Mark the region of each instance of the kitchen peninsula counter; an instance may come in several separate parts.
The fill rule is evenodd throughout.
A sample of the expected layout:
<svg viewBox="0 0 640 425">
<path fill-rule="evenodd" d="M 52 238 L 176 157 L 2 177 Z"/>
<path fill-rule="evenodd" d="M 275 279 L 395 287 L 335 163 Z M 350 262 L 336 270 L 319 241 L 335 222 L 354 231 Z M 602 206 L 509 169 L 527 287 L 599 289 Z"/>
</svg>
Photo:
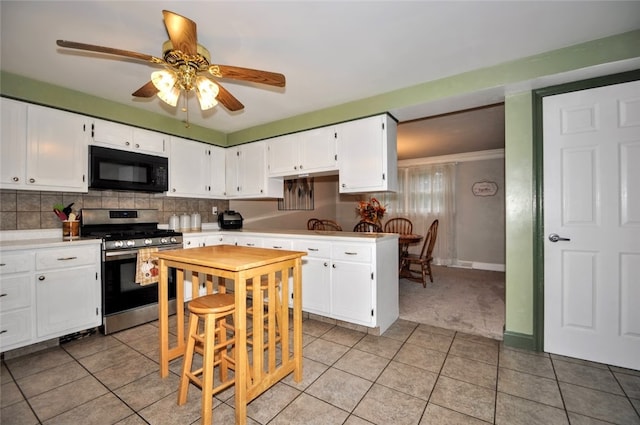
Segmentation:
<svg viewBox="0 0 640 425">
<path fill-rule="evenodd" d="M 308 253 L 302 260 L 302 303 L 304 312 L 333 320 L 339 325 L 344 325 L 377 335 L 384 333 L 399 315 L 398 272 L 398 235 L 390 233 L 376 233 L 279 229 L 257 229 L 245 228 L 236 230 L 222 229 L 207 229 L 200 232 L 183 232 L 184 248 L 191 248 L 218 245 L 230 245 L 300 251 Z"/>
</svg>

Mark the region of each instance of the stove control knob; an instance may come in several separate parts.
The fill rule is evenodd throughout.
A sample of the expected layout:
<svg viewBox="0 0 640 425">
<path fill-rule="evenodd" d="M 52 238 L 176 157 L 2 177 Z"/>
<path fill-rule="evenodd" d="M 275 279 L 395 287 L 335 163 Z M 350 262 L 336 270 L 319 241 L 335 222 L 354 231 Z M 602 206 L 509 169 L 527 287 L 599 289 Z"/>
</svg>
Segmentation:
<svg viewBox="0 0 640 425">
<path fill-rule="evenodd" d="M 166 244 L 170 242 L 165 238 L 161 238 L 160 242 L 163 244 Z"/>
<path fill-rule="evenodd" d="M 178 243 L 178 241 L 176 237 L 171 237 L 170 241 L 172 242 L 170 243 Z"/>
<path fill-rule="evenodd" d="M 134 240 L 130 240 L 126 241 L 126 247 L 131 247 L 135 246 L 135 241 Z"/>
<path fill-rule="evenodd" d="M 114 247 L 119 248 L 123 247 L 124 245 L 123 241 L 115 241 L 114 243 Z"/>
<path fill-rule="evenodd" d="M 148 238 L 146 239 L 144 239 L 144 244 L 147 245 L 151 245 L 153 242 L 153 240 Z"/>
</svg>

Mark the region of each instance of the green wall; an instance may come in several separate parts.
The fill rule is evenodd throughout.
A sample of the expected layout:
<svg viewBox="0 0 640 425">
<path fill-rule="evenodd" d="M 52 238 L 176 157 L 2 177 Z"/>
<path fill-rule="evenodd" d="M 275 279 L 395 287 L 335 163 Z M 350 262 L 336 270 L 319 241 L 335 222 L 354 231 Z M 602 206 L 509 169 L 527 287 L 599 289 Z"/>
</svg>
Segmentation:
<svg viewBox="0 0 640 425">
<path fill-rule="evenodd" d="M 123 105 L 5 73 L 0 73 L 0 90 L 2 95 L 152 129 L 167 133 L 224 146 L 228 146 L 375 114 L 394 109 L 427 103 L 570 71 L 640 57 L 640 30 L 626 33 L 561 49 L 530 57 L 433 81 L 385 94 L 227 134 L 193 126 L 187 130 L 181 121 L 142 111 Z M 534 341 L 535 324 L 533 273 L 535 262 L 533 250 L 533 237 L 535 217 L 533 202 L 533 172 L 532 97 L 530 90 L 505 96 L 505 123 L 506 247 L 506 323 L 505 342 L 527 348 L 536 348 Z"/>
</svg>

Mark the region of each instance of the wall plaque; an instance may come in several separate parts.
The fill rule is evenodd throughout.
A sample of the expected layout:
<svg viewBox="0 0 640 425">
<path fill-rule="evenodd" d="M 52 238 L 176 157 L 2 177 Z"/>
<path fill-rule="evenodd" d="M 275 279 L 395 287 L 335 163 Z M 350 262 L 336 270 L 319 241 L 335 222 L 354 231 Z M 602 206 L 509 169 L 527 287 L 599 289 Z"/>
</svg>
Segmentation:
<svg viewBox="0 0 640 425">
<path fill-rule="evenodd" d="M 472 189 L 474 196 L 493 196 L 497 193 L 498 187 L 497 183 L 489 181 L 480 181 L 482 182 L 477 182 L 473 184 Z"/>
</svg>

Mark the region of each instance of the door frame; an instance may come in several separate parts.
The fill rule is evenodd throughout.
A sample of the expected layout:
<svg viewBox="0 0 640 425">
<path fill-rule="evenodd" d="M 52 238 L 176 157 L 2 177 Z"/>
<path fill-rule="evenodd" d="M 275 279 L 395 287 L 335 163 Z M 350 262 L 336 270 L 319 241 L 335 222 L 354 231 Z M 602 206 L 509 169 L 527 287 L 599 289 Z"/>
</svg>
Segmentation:
<svg viewBox="0 0 640 425">
<path fill-rule="evenodd" d="M 544 241 L 545 234 L 544 223 L 544 198 L 543 185 L 544 181 L 543 158 L 543 97 L 554 95 L 640 80 L 640 69 L 631 71 L 537 89 L 533 91 L 532 101 L 533 147 L 532 157 L 533 183 L 533 212 L 534 216 L 533 235 L 533 328 L 532 342 L 534 346 L 530 348 L 537 351 L 543 351 L 544 347 Z"/>
</svg>

